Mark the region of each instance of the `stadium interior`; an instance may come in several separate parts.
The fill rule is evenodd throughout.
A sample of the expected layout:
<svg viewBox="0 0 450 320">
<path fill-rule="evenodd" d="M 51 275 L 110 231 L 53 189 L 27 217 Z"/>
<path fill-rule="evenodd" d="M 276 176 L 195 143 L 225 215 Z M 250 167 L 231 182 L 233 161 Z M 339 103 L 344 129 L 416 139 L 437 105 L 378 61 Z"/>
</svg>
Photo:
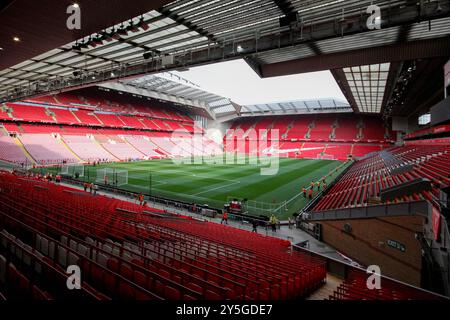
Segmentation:
<svg viewBox="0 0 450 320">
<path fill-rule="evenodd" d="M 145 300 L 196 301 L 365 300 L 449 300 L 450 296 L 450 0 L 417 1 L 191 0 L 128 1 L 43 1 L 12 0 L 0 5 L 0 300 Z M 262 92 L 251 104 L 196 83 L 190 72 L 229 62 L 243 63 L 257 80 L 292 81 L 300 76 L 324 93 L 319 96 L 294 83 L 296 98 L 261 102 Z M 326 72 L 341 96 L 329 97 L 324 81 L 314 82 L 318 72 Z M 213 84 L 226 76 L 211 71 L 201 79 Z M 242 69 L 232 69 L 237 86 L 246 86 L 238 81 Z M 282 91 L 281 83 L 268 91 Z"/>
</svg>

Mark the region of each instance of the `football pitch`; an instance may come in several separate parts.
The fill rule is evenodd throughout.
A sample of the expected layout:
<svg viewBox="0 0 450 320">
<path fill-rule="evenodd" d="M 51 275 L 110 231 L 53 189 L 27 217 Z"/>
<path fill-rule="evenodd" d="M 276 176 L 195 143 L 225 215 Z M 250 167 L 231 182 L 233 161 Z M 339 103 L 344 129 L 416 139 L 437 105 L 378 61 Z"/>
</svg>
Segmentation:
<svg viewBox="0 0 450 320">
<path fill-rule="evenodd" d="M 122 175 L 127 172 L 127 184 L 117 186 L 121 189 L 134 192 L 202 205 L 206 204 L 213 208 L 222 209 L 224 204 L 231 198 L 248 199 L 247 207 L 249 214 L 258 215 L 265 215 L 276 214 L 280 219 L 284 219 L 303 208 L 308 202 L 301 193 L 302 186 L 309 187 L 312 180 L 316 181 L 328 175 L 327 181 L 329 185 L 341 171 L 336 172 L 336 168 L 342 165 L 341 161 L 280 158 L 277 174 L 271 175 L 261 175 L 261 169 L 262 165 L 250 164 L 250 157 L 245 157 L 245 164 L 209 164 L 205 163 L 197 164 L 187 163 L 179 164 L 170 159 L 122 163 L 112 163 L 96 166 L 84 166 L 84 176 L 78 179 L 85 181 L 103 183 L 103 178 L 97 179 L 97 172 L 99 176 L 102 169 Z M 114 178 L 110 178 L 108 183 L 113 183 Z M 313 195 L 317 194 L 316 187 Z"/>
</svg>

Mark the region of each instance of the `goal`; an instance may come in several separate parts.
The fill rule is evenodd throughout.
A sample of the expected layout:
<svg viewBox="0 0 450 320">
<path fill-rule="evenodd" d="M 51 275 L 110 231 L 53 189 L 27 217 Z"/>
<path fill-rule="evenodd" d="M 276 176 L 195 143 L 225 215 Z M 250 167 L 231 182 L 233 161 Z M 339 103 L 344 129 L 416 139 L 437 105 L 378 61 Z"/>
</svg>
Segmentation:
<svg viewBox="0 0 450 320">
<path fill-rule="evenodd" d="M 74 177 L 78 176 L 79 177 L 84 177 L 84 165 L 66 165 L 62 167 L 61 170 L 60 174 Z"/>
<path fill-rule="evenodd" d="M 118 187 L 123 186 L 128 184 L 128 171 L 126 170 L 120 170 L 108 168 L 104 168 L 106 169 L 99 169 L 97 170 L 96 181 L 97 184 L 108 185 Z"/>
<path fill-rule="evenodd" d="M 324 155 L 318 155 L 317 158 L 323 160 L 335 160 L 335 159 L 334 155 L 322 154 Z"/>
</svg>

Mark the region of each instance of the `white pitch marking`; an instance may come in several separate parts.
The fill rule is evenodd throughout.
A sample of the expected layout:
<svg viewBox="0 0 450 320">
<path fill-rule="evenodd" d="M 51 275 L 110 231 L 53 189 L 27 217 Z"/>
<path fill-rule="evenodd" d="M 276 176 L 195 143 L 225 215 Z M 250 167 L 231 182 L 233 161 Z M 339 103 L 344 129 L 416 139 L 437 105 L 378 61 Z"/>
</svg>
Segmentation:
<svg viewBox="0 0 450 320">
<path fill-rule="evenodd" d="M 195 194 L 191 194 L 191 196 L 197 196 L 202 194 L 207 193 L 211 191 L 220 189 L 228 187 L 236 184 L 240 184 L 241 183 L 240 181 L 236 181 L 236 182 L 222 186 L 217 187 L 215 188 L 209 189 L 205 191 L 200 192 Z"/>
</svg>

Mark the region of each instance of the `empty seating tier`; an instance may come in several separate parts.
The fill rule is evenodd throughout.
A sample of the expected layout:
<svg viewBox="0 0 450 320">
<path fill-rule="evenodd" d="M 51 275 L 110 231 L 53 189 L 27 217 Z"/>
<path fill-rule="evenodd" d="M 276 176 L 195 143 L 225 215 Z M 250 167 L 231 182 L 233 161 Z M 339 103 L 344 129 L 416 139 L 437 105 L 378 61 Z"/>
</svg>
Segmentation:
<svg viewBox="0 0 450 320">
<path fill-rule="evenodd" d="M 362 271 L 356 270 L 351 270 L 348 275 L 348 277 L 334 292 L 329 299 L 332 300 L 435 300 L 438 298 L 433 294 L 429 293 L 387 279 L 382 279 L 382 288 L 373 290 L 368 289 L 367 284 L 367 274 Z"/>
<path fill-rule="evenodd" d="M 381 191 L 419 178 L 431 180 L 433 191 L 425 191 L 416 193 L 396 199 L 392 202 L 411 201 L 425 199 L 437 204 L 439 197 L 439 188 L 450 184 L 450 168 L 448 164 L 450 160 L 450 145 L 409 145 L 402 147 L 396 147 L 372 154 L 357 162 L 332 186 L 328 190 L 312 211 L 323 211 L 358 206 L 366 206 L 371 198 L 379 199 Z M 405 166 L 413 166 L 408 171 L 398 170 Z"/>
<path fill-rule="evenodd" d="M 0 208 L 2 245 L 7 242 L 18 248 L 12 254 L 22 251 L 17 266 L 35 282 L 40 284 L 39 290 L 54 297 L 65 298 L 78 290 L 63 290 L 66 282 L 52 281 L 69 265 L 78 265 L 83 273 L 83 290 L 79 292 L 80 298 L 90 299 L 157 300 L 165 299 L 174 300 L 268 300 L 293 299 L 305 297 L 321 285 L 326 277 L 325 262 L 321 259 L 290 251 L 290 242 L 212 223 L 198 221 L 183 217 L 157 218 L 147 212 L 154 212 L 164 216 L 164 212 L 101 196 L 95 196 L 76 190 L 8 173 L 0 173 L 0 200 L 2 204 Z M 48 268 L 53 268 L 55 272 L 47 272 Z"/>
</svg>

